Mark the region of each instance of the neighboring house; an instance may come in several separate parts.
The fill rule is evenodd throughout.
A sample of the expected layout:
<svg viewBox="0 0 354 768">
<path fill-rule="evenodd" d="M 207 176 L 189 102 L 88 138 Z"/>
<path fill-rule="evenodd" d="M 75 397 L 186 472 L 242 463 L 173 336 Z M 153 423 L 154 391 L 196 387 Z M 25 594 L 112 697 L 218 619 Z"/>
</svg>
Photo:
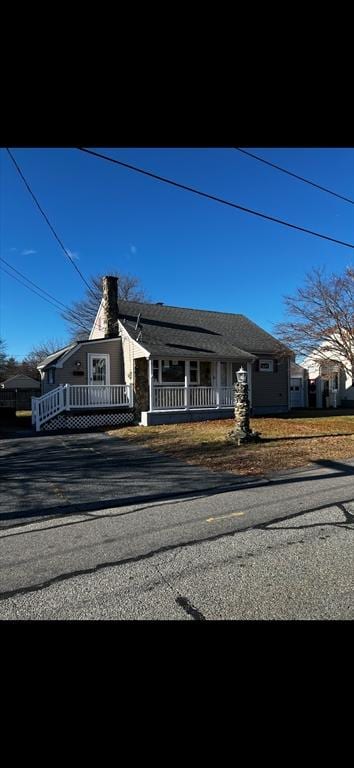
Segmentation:
<svg viewBox="0 0 354 768">
<path fill-rule="evenodd" d="M 0 388 L 5 389 L 10 389 L 33 390 L 40 390 L 41 386 L 40 381 L 33 379 L 33 378 L 23 374 L 17 374 L 13 376 L 0 383 Z"/>
<path fill-rule="evenodd" d="M 31 410 L 31 398 L 34 396 L 39 394 L 41 386 L 39 381 L 23 374 L 17 374 L 0 383 L 0 407 L 3 408 L 11 407 L 15 410 Z"/>
<path fill-rule="evenodd" d="M 308 397 L 308 371 L 302 366 L 292 361 L 290 363 L 290 408 L 303 408 L 309 406 Z"/>
<path fill-rule="evenodd" d="M 303 360 L 303 366 L 308 370 L 309 386 L 309 406 L 319 408 L 354 407 L 354 376 L 347 360 L 338 352 L 337 353 L 332 349 L 326 353 L 326 346 L 324 343 L 318 350 L 314 350 L 312 354 Z"/>
<path fill-rule="evenodd" d="M 43 398 L 37 412 L 37 428 L 56 428 L 63 425 L 63 412 L 66 412 L 66 425 L 74 425 L 74 414 L 82 426 L 85 414 L 90 416 L 90 424 L 107 423 L 131 423 L 135 417 L 143 425 L 159 424 L 216 418 L 229 418 L 233 416 L 233 388 L 236 372 L 242 365 L 248 372 L 249 395 L 252 415 L 288 412 L 290 405 L 290 360 L 293 356 L 290 350 L 243 315 L 121 300 L 117 301 L 117 277 L 104 277 L 103 282 L 103 297 L 89 339 L 71 344 L 46 358 L 38 367 L 41 374 Z"/>
</svg>

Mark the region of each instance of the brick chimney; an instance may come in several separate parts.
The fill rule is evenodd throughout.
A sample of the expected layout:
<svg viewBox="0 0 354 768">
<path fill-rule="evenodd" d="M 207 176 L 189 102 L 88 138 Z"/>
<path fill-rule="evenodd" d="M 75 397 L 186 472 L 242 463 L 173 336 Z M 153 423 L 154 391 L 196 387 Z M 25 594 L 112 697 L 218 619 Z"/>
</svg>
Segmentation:
<svg viewBox="0 0 354 768">
<path fill-rule="evenodd" d="M 114 276 L 105 276 L 102 278 L 103 292 L 103 324 L 104 338 L 118 337 L 118 278 Z"/>
</svg>

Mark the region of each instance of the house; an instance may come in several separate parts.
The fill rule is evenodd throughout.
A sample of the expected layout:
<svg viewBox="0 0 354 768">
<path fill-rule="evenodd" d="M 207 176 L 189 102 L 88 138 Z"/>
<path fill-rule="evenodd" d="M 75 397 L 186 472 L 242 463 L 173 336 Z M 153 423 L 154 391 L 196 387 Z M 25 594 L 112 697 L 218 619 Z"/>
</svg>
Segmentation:
<svg viewBox="0 0 354 768">
<path fill-rule="evenodd" d="M 290 405 L 291 409 L 308 407 L 309 403 L 308 382 L 308 373 L 307 369 L 291 360 L 290 365 Z"/>
<path fill-rule="evenodd" d="M 12 376 L 0 383 L 0 408 L 12 408 L 14 413 L 18 410 L 31 410 L 31 397 L 39 394 L 41 388 L 40 381 L 36 380 L 29 376 L 22 374 L 17 374 Z M 2 415 L 5 412 L 1 411 Z"/>
<path fill-rule="evenodd" d="M 303 360 L 303 365 L 308 372 L 309 386 L 309 406 L 316 408 L 331 408 L 344 407 L 354 408 L 354 378 L 351 364 L 345 359 L 341 353 L 332 348 L 327 350 L 325 342 L 322 346 Z"/>
<path fill-rule="evenodd" d="M 39 381 L 29 376 L 22 374 L 17 374 L 13 376 L 0 383 L 0 388 L 4 389 L 35 390 L 40 390 L 41 386 Z"/>
<path fill-rule="evenodd" d="M 217 418 L 230 418 L 234 415 L 233 388 L 236 371 L 242 366 L 247 369 L 251 412 L 255 415 L 287 412 L 290 406 L 290 361 L 293 355 L 284 345 L 243 315 L 170 306 L 166 305 L 117 300 L 117 278 L 108 276 L 103 279 L 103 297 L 88 340 L 71 344 L 43 360 L 39 366 L 42 382 L 42 396 L 34 407 L 37 428 L 53 429 L 63 426 L 131 423 L 137 419 L 143 426 Z"/>
</svg>

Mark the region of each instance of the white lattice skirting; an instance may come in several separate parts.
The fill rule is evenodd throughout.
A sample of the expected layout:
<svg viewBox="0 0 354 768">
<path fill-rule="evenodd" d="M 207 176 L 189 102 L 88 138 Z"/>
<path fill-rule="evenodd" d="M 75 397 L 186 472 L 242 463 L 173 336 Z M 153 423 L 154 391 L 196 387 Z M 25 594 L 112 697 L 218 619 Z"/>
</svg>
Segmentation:
<svg viewBox="0 0 354 768">
<path fill-rule="evenodd" d="M 105 426 L 116 426 L 132 424 L 134 420 L 134 411 L 123 411 L 125 412 L 103 413 L 98 413 L 82 414 L 62 413 L 54 417 L 42 426 L 41 431 L 46 431 L 66 429 L 66 430 L 77 429 L 87 429 Z"/>
</svg>

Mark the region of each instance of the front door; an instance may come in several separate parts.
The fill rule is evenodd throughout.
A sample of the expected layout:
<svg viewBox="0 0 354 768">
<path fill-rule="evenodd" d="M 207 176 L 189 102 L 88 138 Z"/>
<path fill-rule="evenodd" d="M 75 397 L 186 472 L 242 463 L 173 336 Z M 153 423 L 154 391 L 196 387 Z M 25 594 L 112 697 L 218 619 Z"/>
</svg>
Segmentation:
<svg viewBox="0 0 354 768">
<path fill-rule="evenodd" d="M 109 354 L 96 354 L 88 353 L 88 384 L 92 386 L 90 393 L 90 399 L 93 404 L 103 404 L 110 401 L 109 390 L 103 390 L 103 386 L 109 385 L 110 381 L 110 377 Z"/>
<path fill-rule="evenodd" d="M 300 377 L 291 377 L 291 384 L 290 388 L 291 392 L 291 397 L 290 402 L 291 408 L 296 408 L 303 407 L 302 381 Z"/>
<path fill-rule="evenodd" d="M 109 354 L 94 355 L 96 354 L 89 354 L 89 368 L 88 383 L 91 385 L 95 384 L 100 385 L 105 385 L 109 384 Z"/>
</svg>

